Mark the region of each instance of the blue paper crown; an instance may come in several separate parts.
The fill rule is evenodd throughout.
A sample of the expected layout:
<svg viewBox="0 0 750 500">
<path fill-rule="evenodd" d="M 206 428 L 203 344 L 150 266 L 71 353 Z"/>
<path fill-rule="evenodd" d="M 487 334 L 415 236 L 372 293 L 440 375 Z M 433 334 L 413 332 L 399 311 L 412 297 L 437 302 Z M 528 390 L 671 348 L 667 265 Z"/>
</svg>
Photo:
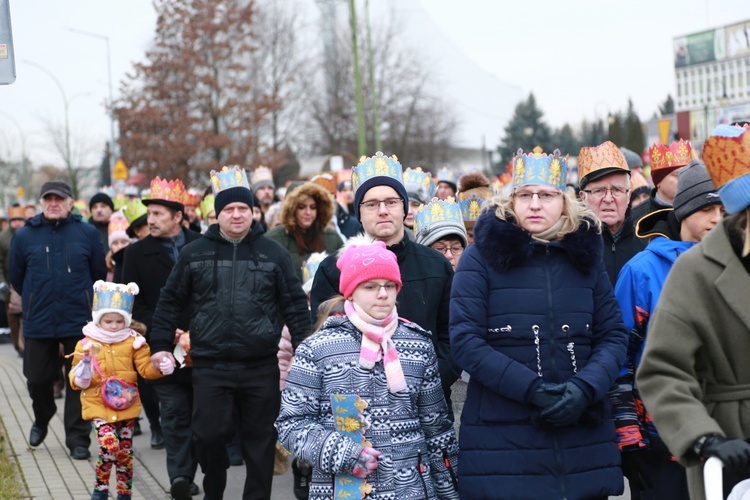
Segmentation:
<svg viewBox="0 0 750 500">
<path fill-rule="evenodd" d="M 305 262 L 302 268 L 303 278 L 303 284 L 310 280 L 314 278 L 316 272 L 320 264 L 328 255 L 328 253 L 324 251 L 325 252 L 320 252 L 312 253 Z"/>
<path fill-rule="evenodd" d="M 562 157 L 559 149 L 555 149 L 551 155 L 544 153 L 541 147 L 537 146 L 533 149 L 532 154 L 524 154 L 523 149 L 518 149 L 516 155 L 513 160 L 513 187 L 529 184 L 533 184 L 546 185 L 565 190 L 566 186 L 567 172 L 567 157 Z"/>
<path fill-rule="evenodd" d="M 403 176 L 402 167 L 395 155 L 389 157 L 385 156 L 382 152 L 378 151 L 374 156 L 370 157 L 361 156 L 358 166 L 352 168 L 352 177 L 351 177 L 353 189 L 356 192 L 361 185 L 371 178 L 383 176 L 396 179 L 403 184 Z"/>
<path fill-rule="evenodd" d="M 476 221 L 481 213 L 487 199 L 480 196 L 473 192 L 471 195 L 459 200 L 460 211 L 464 221 Z"/>
<path fill-rule="evenodd" d="M 249 190 L 250 188 L 247 175 L 244 169 L 237 165 L 232 166 L 225 166 L 219 171 L 212 170 L 210 173 L 210 178 L 214 196 L 224 190 L 235 187 L 243 187 Z"/>
<path fill-rule="evenodd" d="M 414 217 L 415 224 L 414 229 L 417 234 L 425 229 L 430 227 L 437 223 L 454 222 L 463 227 L 463 219 L 459 205 L 456 203 L 453 197 L 449 197 L 444 200 L 433 198 L 427 205 L 423 205 Z"/>
<path fill-rule="evenodd" d="M 132 315 L 135 295 L 139 292 L 138 286 L 134 283 L 130 283 L 126 285 L 99 280 L 94 283 L 93 288 L 94 293 L 92 311 L 95 312 L 101 310 L 120 310 Z"/>
<path fill-rule="evenodd" d="M 459 174 L 446 167 L 442 167 L 438 172 L 437 177 L 437 183 L 442 182 L 446 182 L 452 184 L 456 186 L 458 182 Z"/>
<path fill-rule="evenodd" d="M 414 169 L 408 167 L 403 174 L 404 185 L 411 198 L 412 193 L 416 195 L 422 203 L 431 199 L 434 195 L 436 191 L 436 186 L 432 179 L 431 175 L 427 172 L 422 171 L 421 166 Z"/>
</svg>

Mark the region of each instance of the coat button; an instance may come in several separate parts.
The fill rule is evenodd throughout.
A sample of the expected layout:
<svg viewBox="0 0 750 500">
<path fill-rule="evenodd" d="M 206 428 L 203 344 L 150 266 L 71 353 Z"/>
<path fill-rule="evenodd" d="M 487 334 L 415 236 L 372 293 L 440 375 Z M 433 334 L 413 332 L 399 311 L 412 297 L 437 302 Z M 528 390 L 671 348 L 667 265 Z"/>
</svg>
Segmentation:
<svg viewBox="0 0 750 500">
<path fill-rule="evenodd" d="M 115 421 L 117 417 L 116 416 L 112 416 L 112 421 Z"/>
<path fill-rule="evenodd" d="M 562 331 L 564 332 L 568 332 L 570 328 L 569 325 L 566 324 L 562 326 Z"/>
</svg>

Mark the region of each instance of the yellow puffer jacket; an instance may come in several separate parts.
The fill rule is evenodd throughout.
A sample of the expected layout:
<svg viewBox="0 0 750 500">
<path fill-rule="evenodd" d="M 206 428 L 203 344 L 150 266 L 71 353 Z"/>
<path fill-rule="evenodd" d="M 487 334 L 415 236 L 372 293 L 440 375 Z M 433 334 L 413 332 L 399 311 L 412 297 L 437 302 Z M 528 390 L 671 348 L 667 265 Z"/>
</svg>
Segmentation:
<svg viewBox="0 0 750 500">
<path fill-rule="evenodd" d="M 151 366 L 151 355 L 149 346 L 145 343 L 138 349 L 133 348 L 134 337 L 130 337 L 125 340 L 114 344 L 101 343 L 102 348 L 96 358 L 101 372 L 101 377 L 92 364 L 92 380 L 90 386 L 84 389 L 76 385 L 72 371 L 68 374 L 71 386 L 74 390 L 81 390 L 82 418 L 86 420 L 101 418 L 111 422 L 133 419 L 139 416 L 142 408 L 139 398 L 127 409 L 120 411 L 115 410 L 105 405 L 100 392 L 102 378 L 114 376 L 123 380 L 133 385 L 137 385 L 137 377 L 136 370 L 143 378 L 151 380 L 164 376 Z M 82 360 L 83 344 L 80 340 L 76 346 L 72 366 L 74 367 Z"/>
</svg>

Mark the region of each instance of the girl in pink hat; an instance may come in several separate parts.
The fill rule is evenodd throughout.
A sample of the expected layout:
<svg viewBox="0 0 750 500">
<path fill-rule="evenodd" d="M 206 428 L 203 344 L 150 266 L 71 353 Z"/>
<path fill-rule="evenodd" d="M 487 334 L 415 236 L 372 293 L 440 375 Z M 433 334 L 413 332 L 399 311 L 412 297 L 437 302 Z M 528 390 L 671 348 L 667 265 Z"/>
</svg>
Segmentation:
<svg viewBox="0 0 750 500">
<path fill-rule="evenodd" d="M 330 316 L 319 330 L 298 346 L 282 397 L 281 411 L 276 425 L 281 443 L 301 460 L 314 466 L 309 498 L 313 500 L 330 499 L 346 493 L 343 488 L 350 487 L 369 493 L 368 498 L 457 499 L 457 442 L 443 394 L 430 332 L 398 316 L 395 299 L 403 283 L 395 255 L 382 242 L 359 236 L 349 240 L 338 260 L 341 296 L 337 297 L 332 307 L 343 305 L 344 314 Z M 351 417 L 341 401 L 356 400 L 357 414 Z"/>
</svg>

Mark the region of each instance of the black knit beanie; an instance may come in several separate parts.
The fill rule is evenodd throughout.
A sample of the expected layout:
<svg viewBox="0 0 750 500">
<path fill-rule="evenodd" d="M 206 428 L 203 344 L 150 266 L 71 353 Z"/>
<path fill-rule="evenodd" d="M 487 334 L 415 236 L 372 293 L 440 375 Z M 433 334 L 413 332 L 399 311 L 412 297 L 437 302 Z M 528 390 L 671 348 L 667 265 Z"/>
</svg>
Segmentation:
<svg viewBox="0 0 750 500">
<path fill-rule="evenodd" d="M 252 191 L 246 187 L 236 186 L 221 191 L 217 194 L 215 196 L 214 206 L 217 217 L 225 206 L 231 203 L 237 202 L 246 203 L 251 209 L 254 205 L 254 197 Z"/>
<path fill-rule="evenodd" d="M 99 192 L 92 196 L 89 202 L 89 210 L 92 210 L 94 205 L 97 203 L 103 203 L 107 205 L 114 211 L 114 205 L 113 201 L 110 196 L 103 192 Z"/>
</svg>

